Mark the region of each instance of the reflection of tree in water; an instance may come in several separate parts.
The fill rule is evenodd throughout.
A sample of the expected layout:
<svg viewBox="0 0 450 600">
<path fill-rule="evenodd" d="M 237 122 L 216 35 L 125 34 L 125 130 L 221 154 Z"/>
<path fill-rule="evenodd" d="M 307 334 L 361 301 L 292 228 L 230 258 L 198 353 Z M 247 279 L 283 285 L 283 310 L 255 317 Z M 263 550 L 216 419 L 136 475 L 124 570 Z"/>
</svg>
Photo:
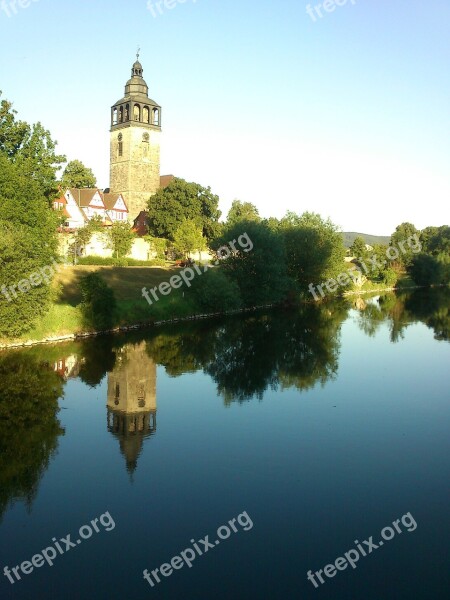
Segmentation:
<svg viewBox="0 0 450 600">
<path fill-rule="evenodd" d="M 10 505 L 21 499 L 30 507 L 36 495 L 40 480 L 57 450 L 59 436 L 65 434 L 57 418 L 58 409 L 58 400 L 63 394 L 63 379 L 47 366 L 38 361 L 31 354 L 15 352 L 0 356 L 0 380 L 2 384 L 0 390 L 0 517 Z"/>
<path fill-rule="evenodd" d="M 84 358 L 79 373 L 80 379 L 90 387 L 95 387 L 100 384 L 106 373 L 114 368 L 116 356 L 113 350 L 114 346 L 114 341 L 113 336 L 101 336 L 96 338 L 92 338 L 84 341 L 80 344 L 79 353 Z M 119 343 L 116 338 L 115 344 Z"/>
<path fill-rule="evenodd" d="M 262 398 L 264 391 L 269 388 L 273 389 L 294 387 L 300 390 L 305 390 L 319 383 L 323 384 L 337 373 L 339 349 L 339 334 L 340 326 L 347 313 L 347 309 L 343 304 L 334 303 L 325 306 L 307 305 L 295 311 L 280 311 L 236 323 L 235 329 L 228 327 L 218 334 L 215 349 L 215 359 L 205 369 L 217 383 L 219 392 L 223 394 L 226 403 L 235 400 L 241 402 L 256 396 Z"/>
<path fill-rule="evenodd" d="M 386 315 L 378 303 L 368 302 L 358 307 L 358 325 L 363 332 L 370 337 L 374 336 L 383 322 L 386 320 Z"/>
<path fill-rule="evenodd" d="M 176 377 L 189 372 L 195 372 L 202 369 L 204 364 L 210 359 L 213 349 L 209 339 L 218 326 L 214 321 L 199 321 L 182 323 L 178 325 L 164 328 L 147 341 L 147 352 L 156 363 L 164 366 L 168 375 L 172 377 Z"/>
<path fill-rule="evenodd" d="M 421 288 L 413 291 L 386 294 L 378 299 L 377 303 L 368 303 L 365 309 L 360 312 L 358 318 L 358 323 L 361 329 L 368 335 L 374 335 L 381 323 L 387 321 L 390 325 L 390 338 L 393 343 L 403 339 L 406 328 L 412 324 L 419 322 L 423 323 L 433 330 L 435 339 L 443 341 L 450 341 L 450 288 L 443 288 L 425 289 Z"/>
<path fill-rule="evenodd" d="M 241 402 L 255 396 L 261 399 L 268 388 L 276 389 L 280 384 L 283 388 L 294 387 L 305 390 L 319 382 L 323 383 L 337 372 L 337 363 L 339 348 L 339 328 L 348 311 L 345 303 L 334 303 L 325 306 L 309 305 L 295 311 L 280 311 L 267 314 L 257 313 L 246 318 L 240 316 L 226 319 L 218 323 L 210 322 L 192 323 L 160 333 L 147 343 L 147 351 L 157 363 L 164 365 L 168 373 L 173 376 L 202 369 L 213 378 L 226 403 L 236 400 Z"/>
</svg>

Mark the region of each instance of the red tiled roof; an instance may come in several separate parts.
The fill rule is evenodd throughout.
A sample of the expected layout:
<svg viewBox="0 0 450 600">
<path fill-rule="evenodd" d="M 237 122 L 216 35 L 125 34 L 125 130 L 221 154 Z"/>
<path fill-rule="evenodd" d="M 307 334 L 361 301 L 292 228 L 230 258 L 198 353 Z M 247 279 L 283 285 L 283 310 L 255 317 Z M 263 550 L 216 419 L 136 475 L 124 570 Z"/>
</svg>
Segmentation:
<svg viewBox="0 0 450 600">
<path fill-rule="evenodd" d="M 171 182 L 171 181 L 175 179 L 175 176 L 173 175 L 162 175 L 164 176 L 160 176 L 160 187 L 163 188 L 167 187 Z"/>
</svg>

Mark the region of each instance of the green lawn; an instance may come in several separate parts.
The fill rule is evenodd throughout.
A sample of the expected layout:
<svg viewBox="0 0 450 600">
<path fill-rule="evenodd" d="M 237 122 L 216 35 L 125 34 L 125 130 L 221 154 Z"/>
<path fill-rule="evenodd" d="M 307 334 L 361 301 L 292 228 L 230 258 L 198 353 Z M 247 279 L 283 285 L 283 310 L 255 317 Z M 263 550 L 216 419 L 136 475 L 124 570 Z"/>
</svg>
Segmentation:
<svg viewBox="0 0 450 600">
<path fill-rule="evenodd" d="M 68 266 L 62 265 L 55 278 L 54 285 L 58 287 L 62 286 L 61 301 L 74 306 L 80 302 L 79 281 L 82 276 L 96 271 L 114 291 L 117 301 L 123 301 L 142 300 L 142 288 L 158 286 L 162 282 L 167 280 L 181 269 L 174 266 L 160 267 L 120 267 L 98 266 Z"/>
</svg>

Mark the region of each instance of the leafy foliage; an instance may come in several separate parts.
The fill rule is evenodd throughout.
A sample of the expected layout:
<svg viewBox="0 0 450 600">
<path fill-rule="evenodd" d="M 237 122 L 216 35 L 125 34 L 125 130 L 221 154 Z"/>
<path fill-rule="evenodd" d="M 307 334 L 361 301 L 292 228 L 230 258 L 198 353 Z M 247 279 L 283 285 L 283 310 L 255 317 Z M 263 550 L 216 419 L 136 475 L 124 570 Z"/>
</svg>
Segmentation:
<svg viewBox="0 0 450 600">
<path fill-rule="evenodd" d="M 243 221 L 230 226 L 225 227 L 222 235 L 211 243 L 212 248 L 217 250 L 222 246 L 227 246 L 229 242 L 234 241 L 237 252 L 233 251 L 229 257 L 223 260 L 223 268 L 228 278 L 238 285 L 244 306 L 253 306 L 279 302 L 284 299 L 292 286 L 292 282 L 287 275 L 285 249 L 281 237 L 270 229 L 265 223 L 253 221 Z M 245 235 L 251 240 L 253 248 L 242 249 L 237 242 L 241 235 Z"/>
<path fill-rule="evenodd" d="M 64 170 L 61 181 L 61 186 L 63 189 L 72 188 L 94 188 L 98 185 L 94 174 L 92 170 L 84 165 L 80 160 L 73 160 L 68 163 Z"/>
<path fill-rule="evenodd" d="M 7 159 L 18 167 L 19 172 L 29 180 L 37 183 L 49 203 L 58 195 L 58 187 L 56 172 L 65 161 L 66 157 L 55 153 L 57 142 L 52 140 L 50 132 L 43 127 L 41 123 L 31 125 L 23 121 L 17 120 L 17 113 L 10 102 L 4 99 L 0 104 L 0 153 L 7 157 Z"/>
<path fill-rule="evenodd" d="M 37 181 L 29 180 L 27 176 L 16 163 L 11 162 L 5 153 L 0 153 L 0 283 L 8 288 L 18 285 L 21 281 L 28 280 L 32 274 L 39 274 L 41 269 L 45 267 L 48 277 L 52 274 L 50 269 L 56 257 L 56 215 L 50 210 L 42 189 Z M 49 277 L 37 285 L 28 285 L 28 291 L 16 291 L 17 297 L 10 294 L 11 300 L 4 294 L 0 294 L 0 335 L 7 337 L 15 337 L 29 330 L 46 309 L 50 298 Z M 24 283 L 23 290 L 27 287 Z"/>
<path fill-rule="evenodd" d="M 256 206 L 249 202 L 242 202 L 236 199 L 232 203 L 232 205 L 228 213 L 227 218 L 227 225 L 231 226 L 241 221 L 254 221 L 258 222 L 261 221 L 261 217 L 259 216 L 259 212 Z"/>
<path fill-rule="evenodd" d="M 109 239 L 110 247 L 112 248 L 115 258 L 124 258 L 131 250 L 133 242 L 136 236 L 134 232 L 126 222 L 115 222 L 109 229 L 107 233 Z"/>
<path fill-rule="evenodd" d="M 84 326 L 98 330 L 106 330 L 110 329 L 114 326 L 116 314 L 116 309 L 117 305 L 114 292 L 97 273 L 91 273 L 81 278 L 80 283 L 80 288 L 82 299 L 80 306 L 84 320 Z"/>
<path fill-rule="evenodd" d="M 355 239 L 350 248 L 351 255 L 359 259 L 364 260 L 366 257 L 368 252 L 366 248 L 366 244 L 364 240 L 361 236 L 355 237 Z"/>
<path fill-rule="evenodd" d="M 201 229 L 194 220 L 183 221 L 174 234 L 174 246 L 182 255 L 187 256 L 196 251 L 200 252 L 206 248 L 206 242 Z"/>
<path fill-rule="evenodd" d="M 223 270 L 218 266 L 208 270 L 193 281 L 192 292 L 199 307 L 206 312 L 224 312 L 234 310 L 241 308 L 242 302 L 239 288 L 236 282 L 228 278 Z"/>
<path fill-rule="evenodd" d="M 413 224 L 406 222 L 398 226 L 392 236 L 390 246 L 398 249 L 403 247 L 404 251 L 399 254 L 398 262 L 406 268 L 411 264 L 414 254 L 411 248 L 405 242 L 414 235 L 420 237 L 420 233 Z M 400 244 L 403 242 L 402 247 Z"/>
<path fill-rule="evenodd" d="M 324 220 L 317 214 L 306 212 L 300 216 L 289 211 L 281 221 L 279 230 L 285 245 L 287 260 L 287 271 L 290 277 L 295 280 L 302 291 L 306 290 L 310 283 L 318 283 L 335 277 L 342 272 L 345 251 L 341 234 L 336 226 L 329 220 Z"/>
<path fill-rule="evenodd" d="M 181 224 L 186 220 L 193 220 L 202 230 L 204 236 L 209 240 L 219 233 L 220 227 L 218 221 L 221 214 L 218 208 L 219 197 L 211 192 L 211 188 L 205 188 L 198 184 L 187 182 L 183 179 L 175 178 L 167 187 L 159 190 L 150 199 L 148 205 L 148 224 L 150 236 L 167 238 L 173 241 L 175 233 Z"/>
</svg>

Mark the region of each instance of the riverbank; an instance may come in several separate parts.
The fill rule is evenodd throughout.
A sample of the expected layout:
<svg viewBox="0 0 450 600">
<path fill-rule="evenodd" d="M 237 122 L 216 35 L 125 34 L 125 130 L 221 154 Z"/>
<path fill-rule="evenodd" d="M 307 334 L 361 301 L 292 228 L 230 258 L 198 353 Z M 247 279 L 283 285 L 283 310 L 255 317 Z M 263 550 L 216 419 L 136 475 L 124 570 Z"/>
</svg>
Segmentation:
<svg viewBox="0 0 450 600">
<path fill-rule="evenodd" d="M 55 297 L 48 310 L 32 330 L 18 339 L 0 339 L 0 349 L 27 347 L 36 345 L 63 342 L 112 333 L 128 331 L 177 322 L 209 318 L 230 314 L 242 313 L 269 307 L 262 306 L 222 312 L 201 309 L 188 288 L 174 289 L 169 296 L 161 296 L 159 300 L 150 305 L 142 296 L 142 288 L 150 289 L 168 280 L 181 269 L 173 265 L 162 267 L 118 267 L 96 266 L 68 266 L 64 265 L 58 272 L 53 283 Z M 98 273 L 114 292 L 117 303 L 113 328 L 105 330 L 87 326 L 80 306 L 81 298 L 79 283 L 81 278 L 90 273 Z M 402 285 L 396 288 L 371 285 L 365 289 L 346 291 L 345 296 L 391 291 L 401 288 L 412 287 L 410 281 L 402 281 Z"/>
</svg>

